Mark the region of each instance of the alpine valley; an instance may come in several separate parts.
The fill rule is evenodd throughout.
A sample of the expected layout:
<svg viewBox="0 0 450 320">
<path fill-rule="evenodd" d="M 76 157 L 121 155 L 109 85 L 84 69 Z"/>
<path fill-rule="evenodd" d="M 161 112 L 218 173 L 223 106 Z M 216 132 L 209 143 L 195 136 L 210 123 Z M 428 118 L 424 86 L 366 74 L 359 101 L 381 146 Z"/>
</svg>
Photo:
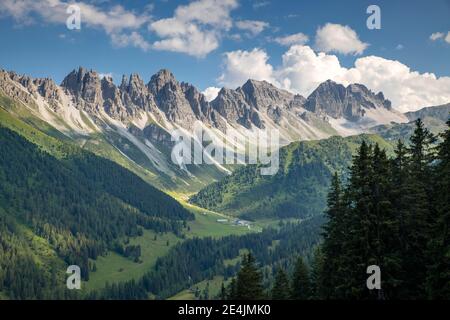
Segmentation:
<svg viewBox="0 0 450 320">
<path fill-rule="evenodd" d="M 0 299 L 61 299 L 65 298 L 116 299 L 217 299 L 231 283 L 241 266 L 251 266 L 251 259 L 245 253 L 252 252 L 259 264 L 264 288 L 271 288 L 278 265 L 292 272 L 297 258 L 301 256 L 308 265 L 313 264 L 315 249 L 321 241 L 328 192 L 333 175 L 337 172 L 344 181 L 350 177 L 350 167 L 361 144 L 377 145 L 392 156 L 398 139 L 406 141 L 413 135 L 418 117 L 434 135 L 446 131 L 450 104 L 425 107 L 417 112 L 399 113 L 381 91 L 377 93 L 360 84 L 342 85 L 329 80 L 320 84 L 307 98 L 279 88 L 266 81 L 249 80 L 237 89 L 223 88 L 211 102 L 194 85 L 178 81 L 170 71 L 163 69 L 145 80 L 138 74 L 123 76 L 120 84 L 94 71 L 79 67 L 68 74 L 59 85 L 49 78 L 36 79 L 10 71 L 0 70 Z M 276 129 L 280 133 L 279 170 L 274 176 L 261 176 L 259 163 L 252 165 L 219 163 L 178 165 L 170 158 L 175 143 L 170 134 L 177 129 L 192 137 L 195 122 L 218 141 L 228 141 L 227 129 L 232 128 L 246 137 Z M 66 289 L 66 270 L 69 265 L 79 265 L 82 272 L 82 290 Z M 236 150 L 243 152 L 245 145 L 236 145 Z"/>
</svg>

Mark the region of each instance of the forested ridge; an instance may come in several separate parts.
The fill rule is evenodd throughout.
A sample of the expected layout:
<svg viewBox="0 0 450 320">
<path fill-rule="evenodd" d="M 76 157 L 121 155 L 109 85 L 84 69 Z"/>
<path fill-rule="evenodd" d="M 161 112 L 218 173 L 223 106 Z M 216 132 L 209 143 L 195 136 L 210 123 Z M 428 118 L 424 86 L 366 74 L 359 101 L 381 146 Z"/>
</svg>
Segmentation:
<svg viewBox="0 0 450 320">
<path fill-rule="evenodd" d="M 75 264 L 81 267 L 83 279 L 88 280 L 90 271 L 89 259 L 93 259 L 109 250 L 114 250 L 120 247 L 120 239 L 142 234 L 142 228 L 163 232 L 179 233 L 185 220 L 192 219 L 193 215 L 184 209 L 179 203 L 160 191 L 150 186 L 134 174 L 110 161 L 67 145 L 63 158 L 57 159 L 13 131 L 0 126 L 0 218 L 2 231 L 0 235 L 0 278 L 3 290 L 11 297 L 30 298 L 41 297 L 48 286 L 52 276 L 39 275 L 26 249 L 27 245 L 33 245 L 22 239 L 19 231 L 21 226 L 28 228 L 37 236 L 45 239 L 58 256 L 67 265 Z M 32 288 L 23 287 L 22 292 L 14 293 L 14 283 L 10 279 L 19 279 L 24 282 L 30 281 Z M 24 261 L 29 261 L 27 269 L 23 267 Z"/>
<path fill-rule="evenodd" d="M 306 141 L 294 142 L 280 150 L 280 168 L 275 176 L 263 176 L 259 174 L 259 165 L 249 165 L 239 168 L 231 175 L 206 187 L 189 200 L 202 207 L 252 220 L 267 218 L 303 218 L 321 214 L 326 206 L 326 195 L 330 180 L 334 172 L 346 173 L 352 159 L 352 155 L 361 141 L 378 142 L 386 148 L 391 149 L 390 145 L 378 136 L 365 134 L 345 138 L 337 136 L 318 141 Z"/>
<path fill-rule="evenodd" d="M 408 144 L 398 141 L 393 157 L 388 157 L 378 144 L 371 145 L 363 141 L 353 159 L 349 179 L 342 183 L 337 173 L 332 178 L 326 213 L 327 221 L 323 227 L 323 241 L 315 250 L 314 256 L 309 267 L 299 257 L 291 273 L 280 265 L 272 283 L 268 288 L 264 288 L 260 270 L 253 255 L 247 255 L 237 276 L 222 292 L 221 299 L 347 299 L 354 300 L 377 299 L 381 300 L 398 299 L 450 299 L 450 119 L 447 123 L 448 128 L 440 137 L 440 143 L 436 145 L 437 138 L 427 130 L 419 119 Z M 369 289 L 366 283 L 368 277 L 367 266 L 379 266 L 381 273 L 381 288 Z"/>
</svg>

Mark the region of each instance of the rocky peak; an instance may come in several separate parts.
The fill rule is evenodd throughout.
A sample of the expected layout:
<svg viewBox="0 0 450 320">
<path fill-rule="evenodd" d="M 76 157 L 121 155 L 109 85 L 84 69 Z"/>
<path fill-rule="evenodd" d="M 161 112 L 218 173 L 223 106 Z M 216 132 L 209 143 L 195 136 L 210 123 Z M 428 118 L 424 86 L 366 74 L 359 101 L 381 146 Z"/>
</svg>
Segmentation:
<svg viewBox="0 0 450 320">
<path fill-rule="evenodd" d="M 328 115 L 336 119 L 343 117 L 352 120 L 356 120 L 364 116 L 365 112 L 365 109 L 376 108 L 385 108 L 389 110 L 391 109 L 391 101 L 385 100 L 382 93 L 375 94 L 362 84 L 352 84 L 346 87 L 331 80 L 327 80 L 319 85 L 317 89 L 309 96 L 304 105 L 305 109 L 318 114 Z"/>
<path fill-rule="evenodd" d="M 286 106 L 294 98 L 293 94 L 287 91 L 278 88 L 266 81 L 258 81 L 249 79 L 241 88 L 236 89 L 242 91 L 247 103 L 258 109 L 262 108 Z"/>
<path fill-rule="evenodd" d="M 226 88 L 222 88 L 217 96 L 211 103 L 211 107 L 231 123 L 237 123 L 247 128 L 250 128 L 252 124 L 262 128 L 263 124 L 259 117 L 259 116 L 255 109 L 250 105 L 247 102 L 244 91 L 240 88 L 234 90 Z"/>
<path fill-rule="evenodd" d="M 90 70 L 89 71 L 80 66 L 78 70 L 74 70 L 62 81 L 61 86 L 73 95 L 77 100 L 81 98 L 88 103 L 90 103 L 98 105 L 102 103 L 101 99 L 102 95 L 101 90 L 101 81 L 99 76 L 97 72 Z"/>
<path fill-rule="evenodd" d="M 159 109 L 164 112 L 169 121 L 173 121 L 185 127 L 191 127 L 195 121 L 201 117 L 201 112 L 202 106 L 199 105 L 201 98 L 188 84 L 181 85 L 170 71 L 166 69 L 162 69 L 152 76 L 150 81 L 147 86 L 150 92 L 153 96 L 156 104 Z M 191 96 L 185 94 L 190 92 Z"/>
<path fill-rule="evenodd" d="M 168 85 L 173 89 L 180 85 L 179 84 L 172 73 L 168 70 L 166 69 L 162 69 L 152 76 L 150 81 L 148 84 L 149 89 L 153 92 L 158 92 L 163 89 L 166 85 Z"/>
</svg>

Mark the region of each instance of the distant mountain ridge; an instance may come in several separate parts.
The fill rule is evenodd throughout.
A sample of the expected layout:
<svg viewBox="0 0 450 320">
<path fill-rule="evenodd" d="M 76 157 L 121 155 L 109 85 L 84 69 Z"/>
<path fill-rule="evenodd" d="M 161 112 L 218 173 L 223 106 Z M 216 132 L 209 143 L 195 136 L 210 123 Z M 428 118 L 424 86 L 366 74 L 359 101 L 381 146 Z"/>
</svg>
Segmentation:
<svg viewBox="0 0 450 320">
<path fill-rule="evenodd" d="M 425 107 L 416 111 L 410 112 L 405 113 L 409 120 L 413 121 L 419 118 L 424 119 L 424 118 L 429 117 L 441 120 L 445 123 L 448 119 L 450 114 L 450 103 L 438 106 Z"/>
</svg>

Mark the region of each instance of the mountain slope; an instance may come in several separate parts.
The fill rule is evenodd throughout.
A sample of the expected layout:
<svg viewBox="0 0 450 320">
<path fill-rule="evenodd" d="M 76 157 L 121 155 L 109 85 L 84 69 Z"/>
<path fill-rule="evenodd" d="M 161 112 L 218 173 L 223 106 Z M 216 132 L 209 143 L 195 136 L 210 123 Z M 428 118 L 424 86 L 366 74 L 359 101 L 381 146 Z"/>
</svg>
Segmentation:
<svg viewBox="0 0 450 320">
<path fill-rule="evenodd" d="M 275 176 L 261 176 L 257 166 L 248 166 L 237 169 L 233 174 L 216 183 L 210 185 L 191 198 L 190 202 L 209 209 L 249 219 L 282 218 L 296 217 L 301 218 L 317 215 L 322 213 L 325 206 L 326 196 L 331 175 L 335 172 L 346 172 L 352 158 L 353 153 L 360 142 L 364 140 L 373 143 L 378 143 L 389 151 L 392 151 L 392 146 L 376 135 L 360 135 L 344 138 L 336 136 L 331 138 L 318 141 L 295 142 L 280 150 L 280 169 Z"/>
<path fill-rule="evenodd" d="M 409 120 L 407 123 L 394 123 L 376 126 L 369 129 L 369 132 L 380 135 L 385 139 L 389 141 L 395 141 L 399 139 L 409 139 L 413 132 L 415 125 L 414 121 L 420 118 L 427 128 L 434 134 L 438 134 L 442 132 L 446 129 L 446 122 L 450 117 L 450 104 L 446 104 L 446 105 L 427 107 L 414 112 L 405 113 Z"/>
<path fill-rule="evenodd" d="M 180 233 L 183 221 L 190 220 L 194 217 L 177 202 L 165 194 L 149 185 L 136 175 L 108 160 L 98 157 L 75 146 L 47 136 L 14 118 L 0 108 L 0 178 L 2 182 L 0 187 L 0 288 L 9 298 L 62 298 L 67 294 L 62 286 L 65 269 L 70 263 L 81 266 L 83 279 L 88 279 L 92 267 L 89 261 L 110 250 L 116 251 L 119 247 L 124 246 L 123 240 L 127 237 L 134 237 L 142 234 L 143 229 L 165 232 Z M 14 277 L 19 277 L 24 284 L 13 282 Z M 53 281 L 57 281 L 59 289 L 55 290 Z M 28 137 L 38 144 L 31 143 L 23 137 Z"/>
<path fill-rule="evenodd" d="M 438 106 L 425 107 L 417 111 L 405 113 L 409 120 L 413 121 L 419 118 L 423 119 L 426 118 L 432 118 L 440 120 L 444 122 L 446 122 L 449 117 L 450 113 L 450 103 L 447 104 Z"/>
<path fill-rule="evenodd" d="M 0 102 L 7 111 L 46 133 L 67 141 L 71 141 L 88 150 L 110 159 L 131 170 L 162 190 L 182 196 L 194 193 L 212 182 L 220 180 L 234 169 L 233 165 L 214 162 L 210 165 L 190 164 L 179 164 L 172 161 L 171 153 L 176 142 L 171 139 L 175 130 L 183 133 L 195 146 L 201 143 L 193 131 L 194 124 L 198 124 L 212 139 L 215 146 L 225 145 L 225 149 L 234 149 L 235 142 L 229 138 L 228 130 L 234 130 L 247 137 L 277 129 L 281 137 L 280 145 L 286 145 L 293 141 L 323 139 L 337 134 L 346 136 L 367 131 L 370 126 L 394 122 L 406 122 L 406 117 L 394 111 L 382 93 L 375 94 L 362 85 L 356 84 L 344 87 L 331 81 L 324 82 L 307 98 L 282 90 L 265 81 L 248 80 L 244 85 L 236 89 L 223 88 L 211 103 L 193 85 L 177 81 L 170 71 L 163 69 L 153 75 L 147 84 L 138 74 L 123 77 L 120 85 L 116 85 L 110 77 L 101 78 L 97 72 L 80 67 L 67 75 L 59 86 L 47 78 L 37 79 L 7 71 L 0 71 Z M 245 143 L 238 142 L 237 153 L 245 152 Z"/>
</svg>

